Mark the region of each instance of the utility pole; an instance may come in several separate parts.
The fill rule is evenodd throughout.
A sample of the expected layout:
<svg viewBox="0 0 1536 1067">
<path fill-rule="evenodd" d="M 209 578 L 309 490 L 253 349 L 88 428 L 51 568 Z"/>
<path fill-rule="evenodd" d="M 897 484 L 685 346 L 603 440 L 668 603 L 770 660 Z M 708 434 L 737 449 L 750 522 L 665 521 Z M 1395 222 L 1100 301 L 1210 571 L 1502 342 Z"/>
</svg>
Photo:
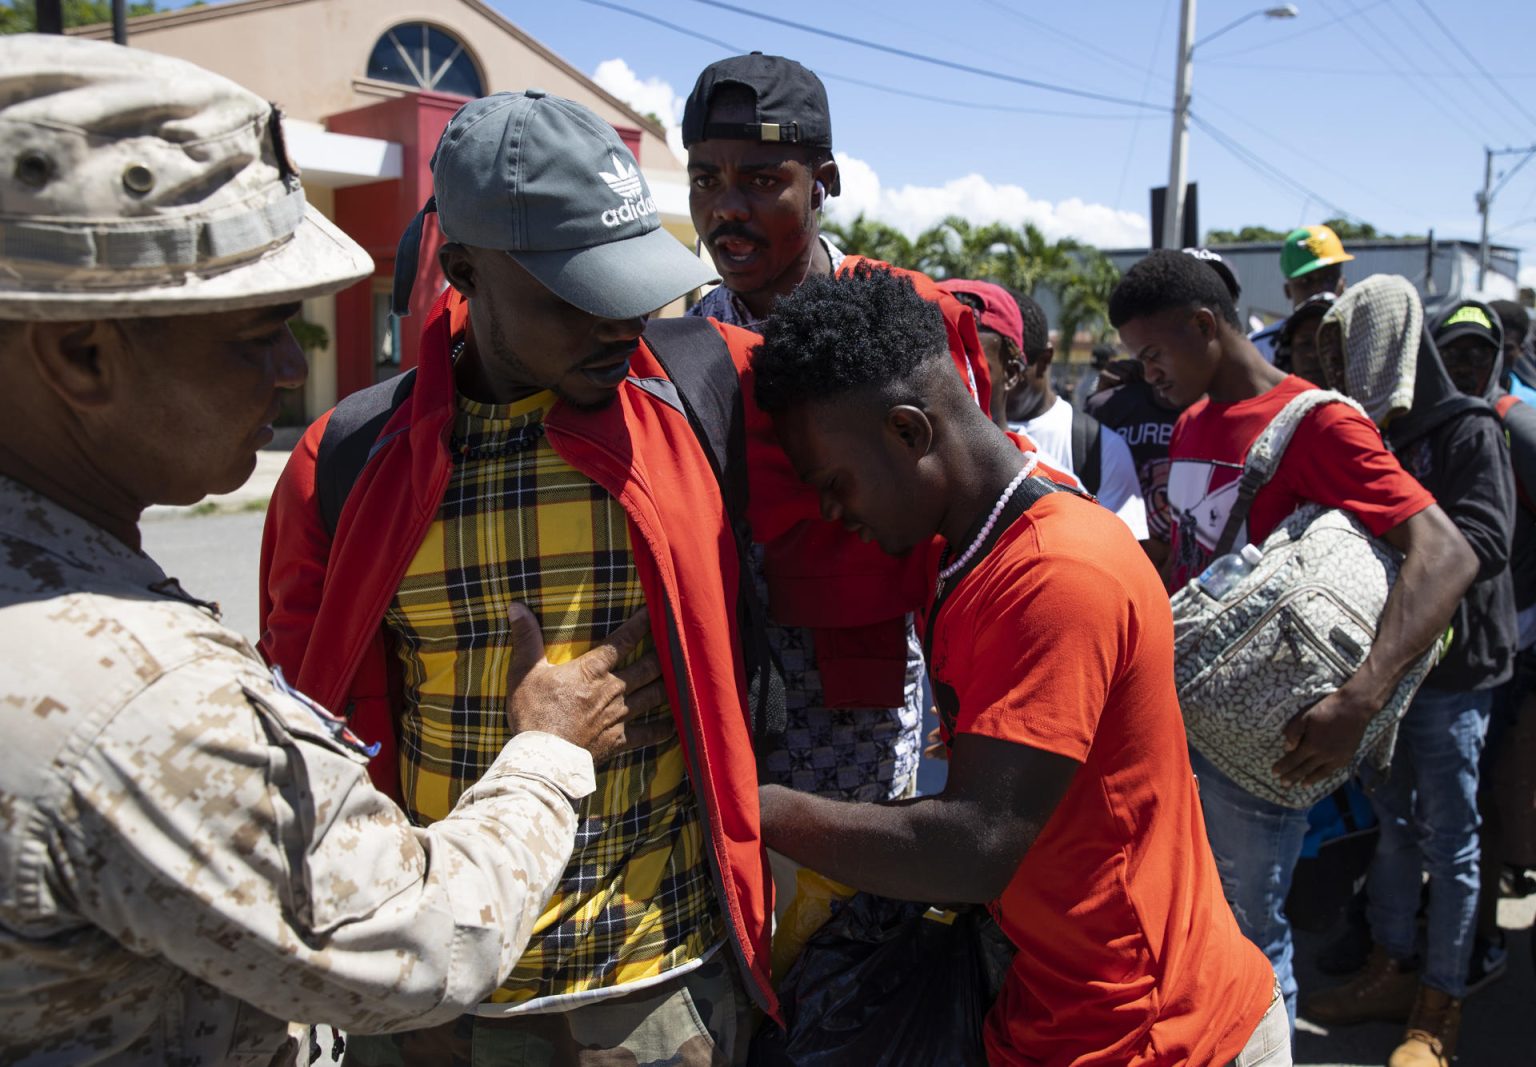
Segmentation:
<svg viewBox="0 0 1536 1067">
<path fill-rule="evenodd" d="M 1255 18 L 1294 19 L 1299 13 L 1295 4 L 1287 4 L 1249 12 L 1199 40 L 1195 40 L 1195 0 L 1181 0 L 1181 8 L 1170 155 L 1169 180 L 1163 215 L 1163 248 L 1177 249 L 1183 246 L 1183 227 L 1185 210 L 1189 107 L 1191 98 L 1192 60 L 1196 48 Z"/>
<path fill-rule="evenodd" d="M 1480 293 L 1484 289 L 1490 258 L 1489 229 L 1489 212 L 1491 201 L 1491 195 L 1493 159 L 1493 150 L 1485 146 L 1485 178 L 1483 188 L 1477 199 L 1481 220 L 1479 251 L 1478 289 Z"/>
<path fill-rule="evenodd" d="M 126 9 L 128 0 L 112 0 L 112 12 L 113 42 L 119 45 L 126 45 L 127 41 L 126 23 L 127 15 Z"/>
<path fill-rule="evenodd" d="M 1180 26 L 1177 42 L 1178 52 L 1168 186 L 1164 209 L 1163 248 L 1176 249 L 1183 247 L 1183 225 L 1188 147 L 1188 117 L 1195 23 L 1195 0 L 1182 0 Z"/>
<path fill-rule="evenodd" d="M 1489 216 L 1493 199 L 1509 180 L 1536 155 L 1536 144 L 1522 148 L 1491 149 L 1485 146 L 1485 179 L 1482 191 L 1475 196 L 1481 219 L 1481 232 L 1479 248 L 1478 290 L 1483 291 L 1490 263 L 1491 253 L 1489 238 Z M 1493 162 L 1494 156 L 1521 155 L 1521 159 L 1500 177 L 1496 186 L 1493 181 Z"/>
</svg>

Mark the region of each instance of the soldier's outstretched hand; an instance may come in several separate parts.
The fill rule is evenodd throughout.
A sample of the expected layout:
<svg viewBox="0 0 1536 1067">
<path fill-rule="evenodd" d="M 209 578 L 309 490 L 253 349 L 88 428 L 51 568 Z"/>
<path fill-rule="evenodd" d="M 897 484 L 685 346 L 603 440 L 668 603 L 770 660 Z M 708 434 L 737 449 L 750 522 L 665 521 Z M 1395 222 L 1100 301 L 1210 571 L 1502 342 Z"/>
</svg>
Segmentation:
<svg viewBox="0 0 1536 1067">
<path fill-rule="evenodd" d="M 654 743 L 674 728 L 669 718 L 637 722 L 666 700 L 657 656 L 653 650 L 624 667 L 649 631 L 647 612 L 642 608 L 588 652 L 569 662 L 557 665 L 547 662 L 540 624 L 525 604 L 515 603 L 508 612 L 513 655 L 508 674 L 507 716 L 512 733 L 535 730 L 551 733 L 588 750 L 597 765 L 622 751 Z"/>
</svg>

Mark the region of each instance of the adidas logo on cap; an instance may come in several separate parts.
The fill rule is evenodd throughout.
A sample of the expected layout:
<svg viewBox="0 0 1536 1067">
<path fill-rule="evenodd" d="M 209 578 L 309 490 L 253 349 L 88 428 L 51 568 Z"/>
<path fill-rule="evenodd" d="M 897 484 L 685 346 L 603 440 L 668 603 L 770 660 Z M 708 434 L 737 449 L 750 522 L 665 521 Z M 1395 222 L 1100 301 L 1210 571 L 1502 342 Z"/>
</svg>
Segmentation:
<svg viewBox="0 0 1536 1067">
<path fill-rule="evenodd" d="M 599 174 L 613 191 L 617 195 L 624 199 L 630 199 L 640 196 L 642 189 L 642 179 L 635 167 L 628 166 L 615 155 L 610 157 L 614 165 L 614 173 L 600 170 Z"/>
<path fill-rule="evenodd" d="M 616 155 L 610 155 L 614 172 L 598 171 L 599 175 L 613 192 L 624 201 L 621 207 L 604 211 L 600 217 L 605 226 L 614 227 L 652 214 L 656 211 L 654 199 L 648 195 L 643 179 L 635 166 L 628 165 Z"/>
</svg>

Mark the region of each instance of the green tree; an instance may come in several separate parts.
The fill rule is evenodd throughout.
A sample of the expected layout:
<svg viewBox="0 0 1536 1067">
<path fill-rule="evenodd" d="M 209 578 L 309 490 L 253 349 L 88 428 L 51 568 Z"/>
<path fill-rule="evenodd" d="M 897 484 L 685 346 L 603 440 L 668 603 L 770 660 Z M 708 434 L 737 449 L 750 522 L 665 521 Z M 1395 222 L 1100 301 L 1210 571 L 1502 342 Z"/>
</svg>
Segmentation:
<svg viewBox="0 0 1536 1067">
<path fill-rule="evenodd" d="M 91 26 L 110 22 L 112 18 L 112 6 L 109 0 L 63 0 L 63 19 L 66 27 Z M 36 6 L 33 0 L 5 0 L 0 5 L 0 35 L 36 31 Z M 145 2 L 131 2 L 126 6 L 129 17 L 154 13 L 160 10 L 156 0 L 145 0 Z"/>
<path fill-rule="evenodd" d="M 1063 363 L 1069 362 L 1076 334 L 1081 330 L 1087 330 L 1098 340 L 1103 340 L 1109 332 L 1108 306 L 1111 293 L 1120 279 L 1120 272 L 1109 258 L 1095 248 L 1080 245 L 1074 250 L 1071 267 L 1058 273 L 1052 280 L 1051 287 L 1058 297 L 1060 307 L 1058 324 L 1059 338 L 1057 350 Z"/>
<path fill-rule="evenodd" d="M 1074 266 L 1074 255 L 1084 247 L 1076 239 L 1064 238 L 1052 241 L 1033 223 L 1026 222 L 1010 234 L 1007 250 L 1000 256 L 1000 270 L 996 281 L 1032 297 L 1041 286 L 1054 289 L 1058 280 L 1071 272 Z"/>
<path fill-rule="evenodd" d="M 1268 227 L 1249 225 L 1237 230 L 1214 229 L 1207 232 L 1206 241 L 1207 245 L 1241 243 L 1255 243 L 1283 241 L 1288 231 L 1275 230 Z"/>
<path fill-rule="evenodd" d="M 1005 225 L 998 223 L 974 225 L 962 217 L 952 215 L 919 234 L 914 244 L 920 270 L 935 278 L 971 278 L 1007 282 L 1003 276 L 1015 234 Z"/>
<path fill-rule="evenodd" d="M 992 281 L 1033 297 L 1042 287 L 1056 294 L 1061 308 L 1059 325 L 1063 362 L 1070 357 L 1074 335 L 1084 329 L 1102 339 L 1108 332 L 1108 298 L 1119 278 L 1119 272 L 1101 251 L 1069 237 L 1052 241 L 1035 225 L 1027 222 L 1016 228 L 999 223 L 974 224 L 961 216 L 950 216 L 910 240 L 894 227 L 861 214 L 847 224 L 824 223 L 823 228 L 841 250 L 921 271 L 936 279 L 968 278 Z"/>
<path fill-rule="evenodd" d="M 898 229 L 880 221 L 870 219 L 862 212 L 845 225 L 825 220 L 820 227 L 844 254 L 864 256 L 908 269 L 916 269 L 917 258 L 911 241 Z"/>
<path fill-rule="evenodd" d="M 1323 220 L 1322 224 L 1332 229 L 1342 241 L 1361 240 L 1423 240 L 1422 235 L 1391 235 L 1380 232 L 1374 225 L 1364 221 L 1335 217 Z M 1207 232 L 1205 241 L 1208 245 L 1254 242 L 1282 242 L 1290 231 L 1282 231 L 1263 226 L 1246 226 L 1239 230 L 1214 229 Z"/>
</svg>

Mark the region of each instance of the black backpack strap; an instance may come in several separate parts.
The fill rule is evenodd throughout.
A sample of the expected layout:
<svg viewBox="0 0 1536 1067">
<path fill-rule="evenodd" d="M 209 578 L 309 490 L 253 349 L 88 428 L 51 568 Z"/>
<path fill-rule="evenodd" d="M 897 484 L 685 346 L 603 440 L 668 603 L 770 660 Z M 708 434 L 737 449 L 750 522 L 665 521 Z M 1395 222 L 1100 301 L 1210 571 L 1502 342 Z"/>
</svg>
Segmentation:
<svg viewBox="0 0 1536 1067">
<path fill-rule="evenodd" d="M 720 483 L 727 511 L 733 523 L 744 522 L 748 498 L 745 423 L 739 376 L 725 339 L 709 320 L 694 315 L 649 321 L 644 332 L 645 342 L 666 371 L 680 397 L 683 407 Z"/>
<path fill-rule="evenodd" d="M 1081 411 L 1073 411 L 1071 438 L 1073 468 L 1074 472 L 1088 493 L 1097 496 L 1102 477 L 1102 424 L 1093 416 Z"/>
<path fill-rule="evenodd" d="M 333 536 L 346 501 L 359 476 L 381 441 L 379 437 L 391 417 L 410 395 L 416 374 L 414 369 L 351 394 L 340 401 L 333 410 L 317 449 L 315 476 L 315 492 L 321 519 L 327 533 Z"/>
<path fill-rule="evenodd" d="M 676 389 L 684 411 L 716 475 L 737 547 L 739 564 L 738 615 L 748 687 L 748 709 L 758 762 L 763 767 L 769 753 L 781 745 L 788 728 L 783 674 L 768 642 L 768 618 L 753 576 L 751 527 L 747 523 L 748 490 L 745 419 L 740 377 L 726 341 L 708 319 L 686 316 L 649 321 L 643 337 Z"/>
<path fill-rule="evenodd" d="M 1066 492 L 1081 497 L 1087 495 L 1073 488 L 1036 475 L 1025 479 L 1012 494 L 987 538 L 964 567 L 945 581 L 927 615 L 923 638 L 924 661 L 931 665 L 933 661 L 933 640 L 940 612 L 953 592 L 990 552 L 1005 531 L 1043 497 L 1059 492 Z M 939 716 L 946 729 L 953 733 L 958 713 L 958 696 L 952 687 L 929 675 Z"/>
</svg>

